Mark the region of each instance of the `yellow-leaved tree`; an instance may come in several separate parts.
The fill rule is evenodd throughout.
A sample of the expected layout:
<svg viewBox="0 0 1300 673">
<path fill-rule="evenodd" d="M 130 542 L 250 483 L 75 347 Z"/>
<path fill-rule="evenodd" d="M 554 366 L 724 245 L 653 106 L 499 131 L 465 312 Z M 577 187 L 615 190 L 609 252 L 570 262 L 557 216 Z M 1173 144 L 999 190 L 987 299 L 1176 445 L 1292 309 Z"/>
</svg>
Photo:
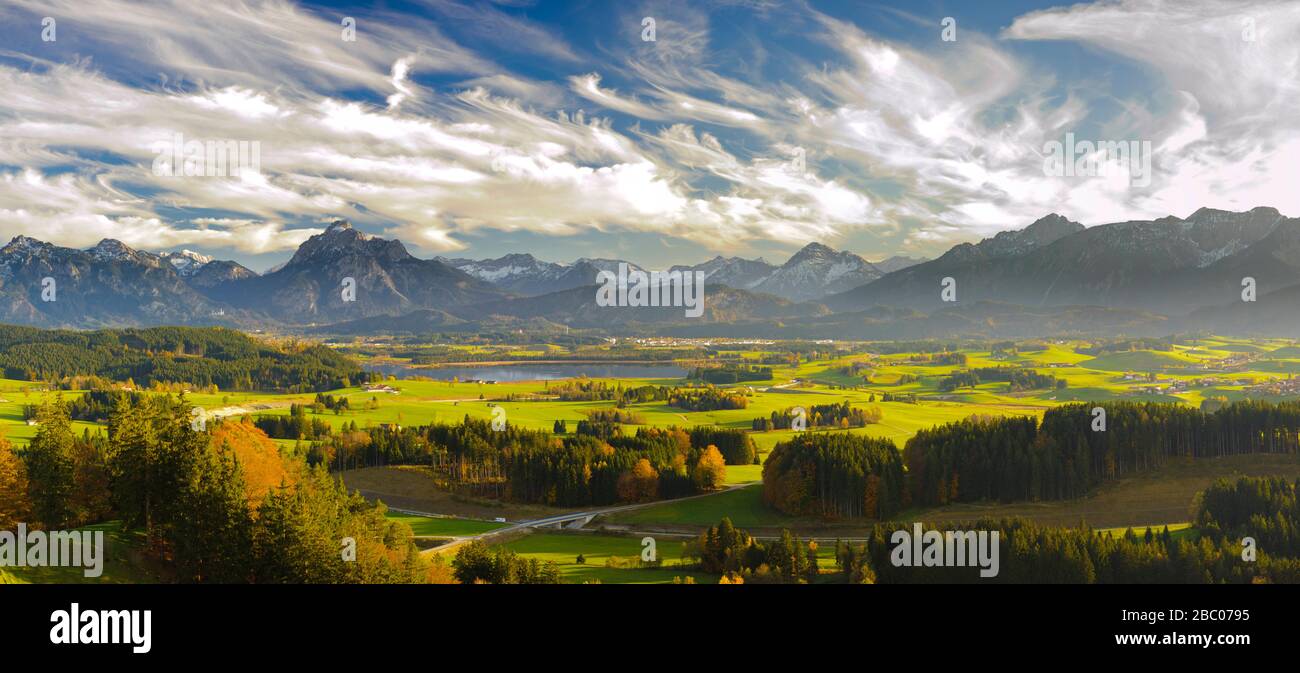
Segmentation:
<svg viewBox="0 0 1300 673">
<path fill-rule="evenodd" d="M 0 530 L 15 531 L 18 523 L 31 523 L 32 511 L 28 493 L 28 484 L 25 465 L 15 453 L 11 443 L 0 433 Z"/>
<path fill-rule="evenodd" d="M 716 446 L 710 444 L 703 451 L 695 468 L 694 478 L 698 488 L 702 490 L 715 490 L 721 488 L 726 479 L 726 466 L 724 458 Z"/>
</svg>

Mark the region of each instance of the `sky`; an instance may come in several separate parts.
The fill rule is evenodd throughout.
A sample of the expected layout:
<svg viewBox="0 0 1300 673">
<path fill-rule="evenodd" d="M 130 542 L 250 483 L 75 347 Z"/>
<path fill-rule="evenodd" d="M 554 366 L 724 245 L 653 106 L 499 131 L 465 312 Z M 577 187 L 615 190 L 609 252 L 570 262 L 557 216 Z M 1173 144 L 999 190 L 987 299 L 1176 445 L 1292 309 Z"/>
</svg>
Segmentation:
<svg viewBox="0 0 1300 673">
<path fill-rule="evenodd" d="M 517 251 L 564 263 L 580 257 L 624 258 L 651 267 L 696 263 L 720 254 L 781 260 L 813 241 L 877 260 L 896 254 L 926 257 L 1057 212 L 1085 225 L 1190 214 L 1202 206 L 1234 210 L 1265 206 L 1300 215 L 1300 1 L 1126 0 L 1085 3 L 760 0 L 666 1 L 424 0 L 354 4 L 237 1 L 5 0 L 0 3 L 0 238 L 24 235 L 79 248 L 109 237 L 152 252 L 188 248 L 265 270 L 338 217 L 376 235 L 400 238 L 416 256 L 493 257 Z M 1129 143 L 1145 160 L 1107 171 L 1059 170 L 1048 159 L 1067 139 Z M 185 175 L 184 151 L 243 141 L 257 166 L 236 176 L 215 175 L 212 160 L 193 162 L 199 175 Z"/>
</svg>

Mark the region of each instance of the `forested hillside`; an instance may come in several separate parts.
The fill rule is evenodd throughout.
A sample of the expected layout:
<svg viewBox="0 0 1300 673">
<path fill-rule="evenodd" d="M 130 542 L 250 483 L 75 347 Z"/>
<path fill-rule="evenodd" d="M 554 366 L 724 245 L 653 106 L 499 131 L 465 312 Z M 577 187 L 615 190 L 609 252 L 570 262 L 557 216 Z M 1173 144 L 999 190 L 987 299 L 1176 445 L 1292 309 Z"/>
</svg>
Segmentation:
<svg viewBox="0 0 1300 673">
<path fill-rule="evenodd" d="M 227 328 L 164 327 L 86 331 L 50 330 L 0 324 L 0 371 L 9 379 L 56 382 L 69 377 L 99 377 L 117 382 L 130 380 L 140 387 L 159 383 L 176 383 L 205 388 L 215 385 L 224 390 L 255 390 L 301 392 L 341 388 L 365 379 L 365 374 L 356 362 L 324 346 L 312 345 L 278 347 Z"/>
</svg>

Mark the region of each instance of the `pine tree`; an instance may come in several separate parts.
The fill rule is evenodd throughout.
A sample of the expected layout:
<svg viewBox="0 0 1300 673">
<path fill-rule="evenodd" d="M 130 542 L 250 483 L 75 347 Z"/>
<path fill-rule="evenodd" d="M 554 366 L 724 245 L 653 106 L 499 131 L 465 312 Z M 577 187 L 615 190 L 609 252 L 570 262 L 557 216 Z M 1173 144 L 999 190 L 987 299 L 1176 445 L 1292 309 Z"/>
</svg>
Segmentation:
<svg viewBox="0 0 1300 673">
<path fill-rule="evenodd" d="M 72 455 L 75 440 L 65 405 L 61 402 L 43 404 L 38 414 L 39 430 L 28 446 L 24 455 L 26 466 L 29 494 L 35 517 L 46 529 L 58 529 L 70 522 L 72 512 L 67 504 L 74 487 L 74 466 Z"/>
<path fill-rule="evenodd" d="M 241 472 L 235 456 L 211 449 L 198 458 L 181 491 L 176 509 L 176 517 L 167 533 L 178 577 L 182 581 L 223 583 L 246 582 L 251 577 L 252 521 Z"/>
</svg>

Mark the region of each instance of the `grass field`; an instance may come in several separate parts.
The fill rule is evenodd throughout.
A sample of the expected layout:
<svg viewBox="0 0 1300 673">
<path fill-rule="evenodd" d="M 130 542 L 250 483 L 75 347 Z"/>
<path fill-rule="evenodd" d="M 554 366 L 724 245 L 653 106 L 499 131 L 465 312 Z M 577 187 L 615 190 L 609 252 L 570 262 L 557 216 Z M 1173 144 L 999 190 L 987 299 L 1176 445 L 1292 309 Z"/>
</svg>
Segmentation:
<svg viewBox="0 0 1300 673">
<path fill-rule="evenodd" d="M 804 520 L 785 515 L 764 505 L 761 499 L 761 486 L 755 485 L 727 491 L 711 496 L 661 504 L 641 509 L 614 513 L 603 518 L 607 523 L 628 525 L 634 528 L 638 526 L 671 526 L 704 527 L 717 524 L 723 517 L 729 517 L 735 525 L 744 528 L 795 526 Z"/>
<path fill-rule="evenodd" d="M 431 478 L 420 467 L 402 467 L 378 467 L 344 471 L 341 477 L 349 490 L 357 490 L 367 497 L 380 500 L 389 506 L 407 510 L 489 521 L 501 516 L 511 521 L 535 519 L 572 510 L 481 500 L 461 499 L 436 488 Z"/>
<path fill-rule="evenodd" d="M 1146 400 L 1197 405 L 1208 397 L 1295 399 L 1297 394 L 1272 395 L 1251 384 L 1281 384 L 1300 371 L 1300 346 L 1291 340 L 1257 340 L 1210 337 L 1182 341 L 1165 350 L 1099 351 L 1085 341 L 1053 340 L 1016 352 L 965 350 L 966 365 L 940 365 L 924 362 L 922 354 L 836 350 L 846 344 L 829 344 L 818 356 L 795 365 L 773 364 L 773 380 L 732 387 L 747 394 L 747 409 L 691 412 L 659 402 L 629 405 L 650 427 L 710 425 L 749 430 L 754 419 L 793 407 L 840 403 L 881 408 L 881 422 L 842 431 L 892 439 L 900 448 L 919 430 L 981 414 L 1040 416 L 1053 406 L 1073 401 Z M 1083 518 L 1092 526 L 1119 527 L 1186 523 L 1192 496 L 1216 477 L 1237 474 L 1300 476 L 1295 460 L 1277 456 L 1244 456 L 1170 467 L 1106 486 L 1087 498 L 1072 502 L 968 505 L 905 513 L 919 520 L 954 520 L 985 516 L 1025 516 L 1044 523 L 1075 525 Z M 613 407 L 613 402 L 562 402 L 556 399 L 504 400 L 509 396 L 541 396 L 553 382 L 533 381 L 487 384 L 391 378 L 397 393 L 368 392 L 356 386 L 331 392 L 350 398 L 351 410 L 338 414 L 327 411 L 314 416 L 338 428 L 351 423 L 364 427 L 385 423 L 411 425 L 491 418 L 495 407 L 505 410 L 508 423 L 549 432 L 555 420 L 567 420 L 570 428 L 592 410 Z M 454 497 L 435 488 L 430 477 L 417 467 L 352 469 L 341 474 L 348 487 L 397 508 L 450 516 L 445 519 L 393 514 L 427 537 L 471 535 L 490 530 L 498 516 L 514 521 L 538 518 L 566 510 Z M 697 529 L 729 516 L 738 526 L 765 530 L 788 526 L 801 531 L 837 530 L 839 524 L 782 516 L 761 503 L 761 465 L 730 465 L 725 484 L 750 486 L 696 499 L 656 505 L 607 517 L 610 525 Z M 0 380 L 0 431 L 19 448 L 40 430 L 24 420 L 23 408 L 59 396 L 73 398 L 79 391 L 51 391 L 41 382 Z M 1005 383 L 988 383 L 946 392 L 939 390 L 941 378 L 967 368 L 1020 365 L 1065 381 L 1065 387 L 1011 392 Z M 313 395 L 260 393 L 187 393 L 188 401 L 209 411 L 288 414 L 291 402 L 311 402 Z M 563 352 L 555 346 L 540 344 L 504 347 L 459 346 L 468 357 L 488 353 L 535 356 Z M 763 457 L 793 434 L 789 430 L 751 433 Z M 754 361 L 776 352 L 715 343 L 716 351 Z M 608 379 L 609 384 L 681 386 L 690 381 L 657 379 Z M 881 400 L 885 394 L 916 396 L 916 403 Z M 102 432 L 102 426 L 78 421 L 76 431 Z M 550 535 L 534 535 L 516 543 L 542 545 Z M 578 568 L 576 577 L 599 579 L 591 568 Z M 275 440 L 286 451 L 297 443 L 293 440 Z M 855 376 L 848 367 L 856 362 L 866 368 Z"/>
<path fill-rule="evenodd" d="M 139 533 L 123 533 L 118 522 L 109 522 L 77 529 L 104 532 L 105 552 L 103 556 L 102 576 L 87 578 L 83 567 L 0 567 L 0 584 L 10 583 L 35 584 L 131 584 L 160 582 L 160 578 L 149 569 L 137 550 L 141 542 Z"/>
<path fill-rule="evenodd" d="M 663 565 L 659 568 L 621 567 L 608 567 L 606 561 L 615 556 L 626 564 L 633 559 L 640 559 L 643 536 L 619 536 L 594 533 L 536 533 L 503 544 L 523 557 L 556 562 L 565 583 L 598 582 L 604 584 L 670 584 L 677 578 L 692 577 L 698 583 L 717 583 L 720 576 L 700 572 L 694 569 L 680 567 L 682 547 L 685 537 L 654 535 L 657 556 Z M 818 567 L 828 581 L 837 569 L 834 545 L 828 543 L 817 546 Z M 584 556 L 584 564 L 576 563 L 578 555 Z"/>
<path fill-rule="evenodd" d="M 389 511 L 386 516 L 391 520 L 400 521 L 409 524 L 416 536 L 431 537 L 457 537 L 481 534 L 502 528 L 508 525 L 504 523 L 447 517 L 432 517 L 415 515 Z"/>
<path fill-rule="evenodd" d="M 1300 456 L 1260 454 L 1207 459 L 1185 459 L 1173 461 L 1163 468 L 1104 485 L 1087 497 L 1071 501 L 999 504 L 963 504 L 909 512 L 900 518 L 931 521 L 951 521 L 981 518 L 1024 517 L 1046 525 L 1076 526 L 1082 521 L 1095 528 L 1154 526 L 1185 523 L 1190 520 L 1194 496 L 1219 478 L 1242 476 L 1280 476 L 1293 479 L 1300 477 Z"/>
<path fill-rule="evenodd" d="M 657 556 L 664 568 L 618 568 L 606 567 L 606 562 L 612 557 L 628 560 L 641 558 L 642 548 L 640 540 L 634 538 L 592 534 L 535 533 L 503 545 L 527 558 L 556 562 L 566 583 L 596 582 L 613 584 L 632 583 L 672 583 L 675 577 L 693 576 L 698 583 L 717 583 L 718 577 L 679 567 L 680 562 L 681 540 L 656 540 Z M 577 555 L 584 556 L 584 564 L 577 563 Z"/>
</svg>

